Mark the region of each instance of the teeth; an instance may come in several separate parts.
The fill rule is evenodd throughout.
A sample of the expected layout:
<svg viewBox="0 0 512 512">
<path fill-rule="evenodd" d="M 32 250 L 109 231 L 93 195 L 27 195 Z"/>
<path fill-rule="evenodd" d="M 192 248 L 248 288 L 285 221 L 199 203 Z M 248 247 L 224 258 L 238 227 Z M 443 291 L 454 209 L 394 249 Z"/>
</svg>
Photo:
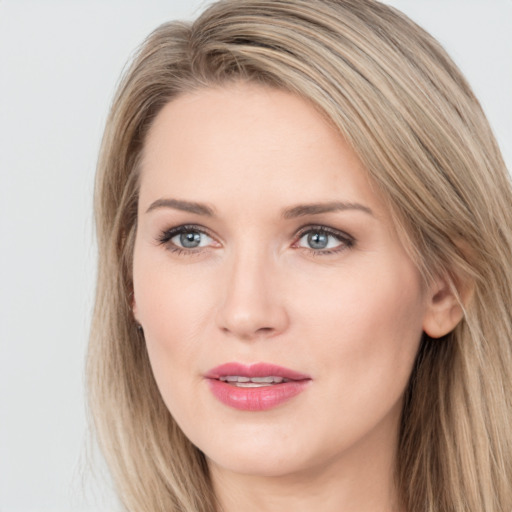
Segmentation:
<svg viewBox="0 0 512 512">
<path fill-rule="evenodd" d="M 251 379 L 246 377 L 234 376 L 228 376 L 224 378 L 222 377 L 221 376 L 221 380 L 227 380 L 227 382 L 250 382 Z"/>
<path fill-rule="evenodd" d="M 258 383 L 273 383 L 274 381 L 274 377 L 270 377 L 272 376 L 268 377 L 255 377 L 251 379 L 251 382 Z"/>
<path fill-rule="evenodd" d="M 288 379 L 281 377 L 274 376 L 260 377 L 254 377 L 250 378 L 241 376 L 220 376 L 219 380 L 233 384 L 239 387 L 260 387 L 268 385 L 278 384 L 284 382 L 288 382 Z"/>
</svg>

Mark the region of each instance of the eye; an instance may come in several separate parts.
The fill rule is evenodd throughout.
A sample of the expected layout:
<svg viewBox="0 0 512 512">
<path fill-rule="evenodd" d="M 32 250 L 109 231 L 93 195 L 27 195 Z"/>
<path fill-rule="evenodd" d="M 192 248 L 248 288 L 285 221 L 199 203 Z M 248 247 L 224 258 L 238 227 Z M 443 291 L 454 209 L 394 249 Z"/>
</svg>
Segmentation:
<svg viewBox="0 0 512 512">
<path fill-rule="evenodd" d="M 161 244 L 167 245 L 170 250 L 180 252 L 191 251 L 214 245 L 215 243 L 214 239 L 202 230 L 195 226 L 178 226 L 162 233 L 158 239 Z"/>
<path fill-rule="evenodd" d="M 211 241 L 210 237 L 204 233 L 197 231 L 185 231 L 171 238 L 170 241 L 177 246 L 185 248 L 190 249 L 207 246 Z"/>
<path fill-rule="evenodd" d="M 331 253 L 340 251 L 353 246 L 355 241 L 351 236 L 340 231 L 325 227 L 312 227 L 301 232 L 299 239 L 294 246 L 308 249 L 317 252 Z"/>
</svg>

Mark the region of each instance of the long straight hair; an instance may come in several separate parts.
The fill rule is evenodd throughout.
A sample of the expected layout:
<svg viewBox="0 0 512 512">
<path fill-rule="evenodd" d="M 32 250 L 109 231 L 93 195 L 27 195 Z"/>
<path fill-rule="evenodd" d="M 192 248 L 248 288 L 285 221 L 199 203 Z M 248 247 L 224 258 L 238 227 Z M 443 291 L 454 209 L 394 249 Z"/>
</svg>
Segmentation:
<svg viewBox="0 0 512 512">
<path fill-rule="evenodd" d="M 404 509 L 410 512 L 510 512 L 512 508 L 512 262 L 512 192 L 508 173 L 482 109 L 459 70 L 435 39 L 398 11 L 373 0 L 224 0 L 211 5 L 194 23 L 167 23 L 155 30 L 143 44 L 121 82 L 107 122 L 98 167 L 95 200 L 99 263 L 96 301 L 88 357 L 89 401 L 98 438 L 126 509 L 135 512 L 214 512 L 217 508 L 203 454 L 188 441 L 163 403 L 153 378 L 143 338 L 134 322 L 131 310 L 133 248 L 137 217 L 139 164 L 147 132 L 163 106 L 181 94 L 206 87 L 217 87 L 233 81 L 255 82 L 295 93 L 316 106 L 360 156 L 375 186 L 387 202 L 402 240 L 427 282 L 437 275 L 448 276 L 464 308 L 464 318 L 452 332 L 438 341 L 424 336 L 405 396 L 396 466 L 397 485 Z"/>
</svg>

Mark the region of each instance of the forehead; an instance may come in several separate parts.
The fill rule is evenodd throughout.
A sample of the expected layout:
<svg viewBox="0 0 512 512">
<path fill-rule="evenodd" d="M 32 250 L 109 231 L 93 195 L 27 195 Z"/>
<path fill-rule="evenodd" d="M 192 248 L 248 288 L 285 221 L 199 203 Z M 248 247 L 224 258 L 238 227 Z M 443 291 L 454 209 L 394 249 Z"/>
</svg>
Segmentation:
<svg viewBox="0 0 512 512">
<path fill-rule="evenodd" d="M 308 102 L 292 93 L 252 84 L 239 83 L 220 88 L 203 89 L 180 96 L 167 104 L 157 116 L 146 140 L 141 171 L 141 201 L 167 191 L 175 197 L 205 201 L 221 200 L 227 194 L 254 202 L 264 198 L 281 202 L 340 200 L 375 200 L 366 170 L 355 153 L 325 118 Z"/>
</svg>

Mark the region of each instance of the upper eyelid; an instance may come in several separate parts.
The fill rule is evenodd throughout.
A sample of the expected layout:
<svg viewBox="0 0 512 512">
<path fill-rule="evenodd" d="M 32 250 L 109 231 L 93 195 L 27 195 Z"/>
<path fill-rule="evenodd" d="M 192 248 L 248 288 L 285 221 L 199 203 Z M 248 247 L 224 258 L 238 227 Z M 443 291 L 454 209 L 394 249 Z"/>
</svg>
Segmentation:
<svg viewBox="0 0 512 512">
<path fill-rule="evenodd" d="M 296 236 L 302 237 L 309 232 L 314 231 L 321 231 L 339 238 L 347 239 L 355 241 L 354 237 L 348 233 L 342 230 L 323 225 L 308 225 L 303 227 L 298 230 Z"/>
<path fill-rule="evenodd" d="M 216 238 L 215 237 L 210 230 L 203 226 L 195 224 L 184 224 L 161 230 L 161 235 L 168 235 L 172 234 L 174 236 L 182 232 L 195 231 L 206 235 L 212 238 Z"/>
<path fill-rule="evenodd" d="M 309 224 L 300 227 L 295 231 L 296 235 L 313 230 L 323 231 L 331 233 L 336 234 L 344 235 L 352 238 L 350 234 L 342 230 L 325 225 L 321 224 Z M 188 230 L 201 232 L 210 236 L 213 236 L 210 230 L 204 226 L 197 224 L 179 224 L 181 225 L 174 226 L 167 229 L 162 230 L 162 233 L 166 233 L 184 231 Z"/>
</svg>

